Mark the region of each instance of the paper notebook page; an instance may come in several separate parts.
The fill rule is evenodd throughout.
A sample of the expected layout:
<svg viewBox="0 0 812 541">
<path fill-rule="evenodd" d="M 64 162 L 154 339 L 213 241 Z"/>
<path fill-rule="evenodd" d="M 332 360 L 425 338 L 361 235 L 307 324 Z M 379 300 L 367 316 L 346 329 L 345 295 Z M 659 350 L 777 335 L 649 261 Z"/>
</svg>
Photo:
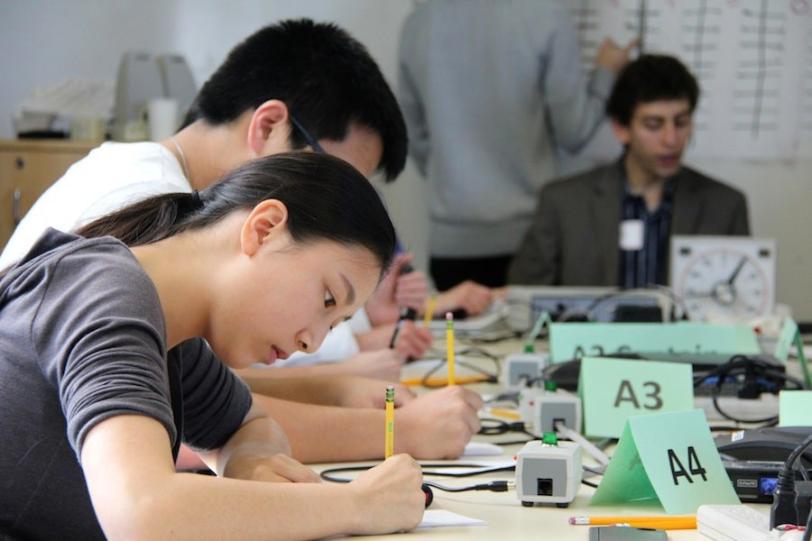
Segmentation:
<svg viewBox="0 0 812 541">
<path fill-rule="evenodd" d="M 445 510 L 425 510 L 422 522 L 416 527 L 419 529 L 444 527 L 477 526 L 484 526 L 488 524 L 485 521 L 469 517 Z"/>
<path fill-rule="evenodd" d="M 471 441 L 466 445 L 463 453 L 463 457 L 484 456 L 499 456 L 503 454 L 503 451 L 501 447 L 491 443 L 483 442 L 477 442 Z"/>
</svg>

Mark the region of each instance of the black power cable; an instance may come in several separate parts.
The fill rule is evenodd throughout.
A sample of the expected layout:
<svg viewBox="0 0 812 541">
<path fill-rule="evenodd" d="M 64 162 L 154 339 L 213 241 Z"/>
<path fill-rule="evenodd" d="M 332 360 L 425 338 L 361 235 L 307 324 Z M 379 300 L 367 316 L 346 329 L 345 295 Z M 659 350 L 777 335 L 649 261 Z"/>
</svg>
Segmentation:
<svg viewBox="0 0 812 541">
<path fill-rule="evenodd" d="M 800 390 L 804 388 L 803 382 L 796 378 L 779 370 L 777 366 L 764 360 L 743 355 L 736 355 L 709 372 L 703 373 L 694 377 L 694 388 L 698 387 L 709 379 L 717 378 L 715 383 L 711 389 L 711 398 L 715 409 L 723 418 L 739 423 L 759 423 L 774 424 L 779 420 L 777 415 L 753 419 L 746 419 L 738 418 L 724 411 L 719 404 L 719 397 L 725 382 L 732 378 L 743 378 L 742 386 L 738 393 L 739 398 L 756 398 L 763 392 L 769 392 L 775 394 L 781 390 Z"/>
<path fill-rule="evenodd" d="M 457 464 L 442 463 L 438 464 L 421 464 L 421 468 L 431 468 L 423 471 L 423 476 L 431 476 L 457 478 L 464 478 L 502 471 L 515 471 L 515 465 L 490 468 L 485 468 L 480 464 Z M 482 483 L 458 487 L 444 485 L 434 482 L 424 481 L 424 485 L 446 492 L 484 491 L 503 492 L 513 488 L 513 480 L 497 480 L 486 483 Z M 365 471 L 375 466 L 351 466 L 326 469 L 319 474 L 324 481 L 339 483 L 348 483 L 353 480 L 349 478 L 338 477 L 334 474 L 338 474 Z M 471 468 L 471 471 L 463 472 L 450 472 L 437 471 L 444 469 L 458 469 L 460 468 Z M 582 479 L 582 483 L 595 489 L 598 485 Z"/>
<path fill-rule="evenodd" d="M 477 374 L 484 376 L 483 383 L 498 383 L 499 363 L 499 358 L 482 348 L 472 346 L 461 349 L 455 353 L 458 355 L 463 356 L 484 358 L 494 363 L 495 369 L 493 373 L 484 370 L 463 360 L 457 359 L 456 364 L 466 368 Z M 430 383 L 430 377 L 447 364 L 447 360 L 444 356 L 437 364 L 427 371 L 421 379 L 421 386 L 428 388 L 435 388 L 446 387 L 445 383 L 438 385 Z"/>
<path fill-rule="evenodd" d="M 490 468 L 485 468 L 480 464 L 422 464 L 421 468 L 431 468 L 423 471 L 423 475 L 457 478 L 462 478 L 502 471 L 515 471 L 515 465 Z M 513 487 L 513 481 L 507 480 L 497 480 L 486 483 L 482 483 L 458 487 L 444 485 L 434 482 L 424 481 L 424 485 L 446 492 L 484 491 L 504 492 Z M 337 477 L 333 474 L 337 474 L 369 470 L 372 466 L 351 466 L 349 467 L 332 468 L 322 471 L 320 475 L 323 480 L 338 483 L 348 483 L 353 479 Z M 437 471 L 444 469 L 458 469 L 460 468 L 469 468 L 473 470 L 466 472 L 449 472 Z"/>
<path fill-rule="evenodd" d="M 481 426 L 478 434 L 488 436 L 500 435 L 510 433 L 520 433 L 530 437 L 530 439 L 514 440 L 508 441 L 496 442 L 495 445 L 504 446 L 522 444 L 538 439 L 536 435 L 526 430 L 524 422 L 507 422 L 499 419 L 487 418 L 481 418 L 480 421 Z"/>
<path fill-rule="evenodd" d="M 770 512 L 770 530 L 784 524 L 796 525 L 804 519 L 798 516 L 795 504 L 797 493 L 795 487 L 795 464 L 797 460 L 812 443 L 812 435 L 810 435 L 798 446 L 791 452 L 778 475 L 777 483 L 773 495 L 773 502 Z"/>
</svg>

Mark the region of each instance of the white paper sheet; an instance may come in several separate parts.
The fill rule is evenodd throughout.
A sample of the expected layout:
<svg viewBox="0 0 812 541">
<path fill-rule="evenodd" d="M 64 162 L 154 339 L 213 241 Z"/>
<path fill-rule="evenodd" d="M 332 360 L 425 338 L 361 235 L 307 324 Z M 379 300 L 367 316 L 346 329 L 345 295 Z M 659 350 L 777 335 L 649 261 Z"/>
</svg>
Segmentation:
<svg viewBox="0 0 812 541">
<path fill-rule="evenodd" d="M 705 0 L 663 0 L 644 2 L 637 0 L 574 0 L 569 3 L 579 36 L 586 72 L 594 66 L 594 58 L 603 39 L 609 37 L 624 46 L 633 38 L 640 37 L 645 52 L 675 55 L 683 61 L 699 80 L 702 91 L 694 122 L 694 137 L 688 152 L 689 156 L 776 160 L 809 156 L 812 151 L 812 116 L 809 106 L 812 102 L 812 2 L 808 0 L 775 0 L 768 3 L 760 0 L 711 1 Z"/>
<path fill-rule="evenodd" d="M 417 529 L 444 527 L 477 526 L 487 526 L 486 522 L 482 520 L 469 517 L 445 510 L 426 510 L 422 522 L 418 525 Z"/>
<path fill-rule="evenodd" d="M 466 446 L 462 457 L 487 456 L 498 456 L 503 454 L 503 449 L 499 446 L 491 443 L 470 441 Z"/>
</svg>

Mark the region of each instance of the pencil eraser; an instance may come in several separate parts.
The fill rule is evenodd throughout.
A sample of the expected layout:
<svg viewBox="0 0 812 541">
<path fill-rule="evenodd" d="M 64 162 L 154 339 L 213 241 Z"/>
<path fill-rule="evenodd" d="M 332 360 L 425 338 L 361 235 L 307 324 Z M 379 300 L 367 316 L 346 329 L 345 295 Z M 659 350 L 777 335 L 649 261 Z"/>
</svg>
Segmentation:
<svg viewBox="0 0 812 541">
<path fill-rule="evenodd" d="M 453 316 L 452 312 L 446 312 L 445 317 L 447 321 L 451 321 L 453 320 Z"/>
</svg>

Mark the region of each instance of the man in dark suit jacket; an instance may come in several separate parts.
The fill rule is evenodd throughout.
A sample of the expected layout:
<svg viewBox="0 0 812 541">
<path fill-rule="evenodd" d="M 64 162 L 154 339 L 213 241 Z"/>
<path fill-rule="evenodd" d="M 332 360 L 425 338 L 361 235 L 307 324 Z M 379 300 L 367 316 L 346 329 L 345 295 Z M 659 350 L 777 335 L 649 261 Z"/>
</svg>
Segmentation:
<svg viewBox="0 0 812 541">
<path fill-rule="evenodd" d="M 741 192 L 681 164 L 682 155 L 692 130 L 692 118 L 699 92 L 696 80 L 678 60 L 669 56 L 644 55 L 628 65 L 618 78 L 606 107 L 615 135 L 626 149 L 618 162 L 600 167 L 579 175 L 547 184 L 540 193 L 534 221 L 510 267 L 508 281 L 515 284 L 640 287 L 655 283 L 666 284 L 668 279 L 668 259 L 671 235 L 749 235 L 749 228 L 746 198 Z"/>
</svg>

